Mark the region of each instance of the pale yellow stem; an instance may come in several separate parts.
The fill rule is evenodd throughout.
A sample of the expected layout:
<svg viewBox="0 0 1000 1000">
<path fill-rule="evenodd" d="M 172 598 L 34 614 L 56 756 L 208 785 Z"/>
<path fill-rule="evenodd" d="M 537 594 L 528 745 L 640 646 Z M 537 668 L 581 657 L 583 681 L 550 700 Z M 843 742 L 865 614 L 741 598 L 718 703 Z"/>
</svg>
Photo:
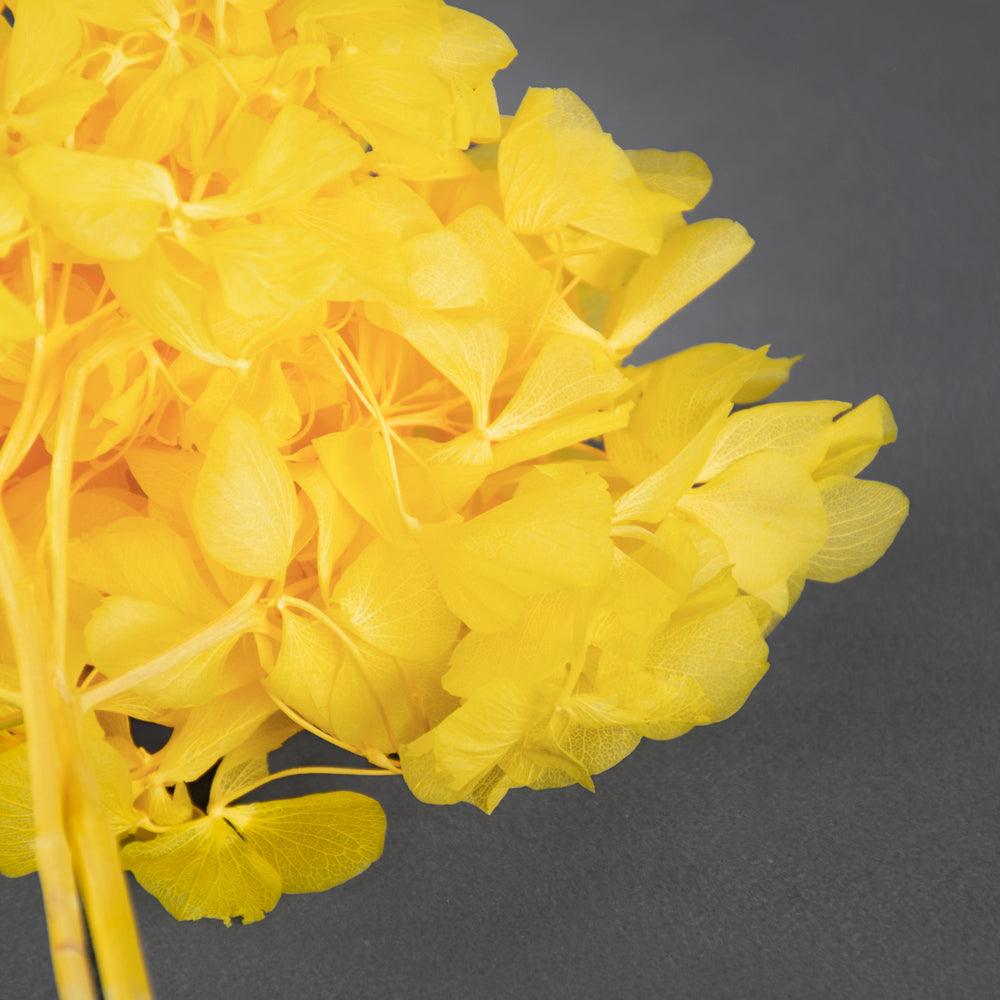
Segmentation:
<svg viewBox="0 0 1000 1000">
<path fill-rule="evenodd" d="M 83 749 L 81 700 L 76 696 L 65 669 L 68 615 L 68 544 L 73 471 L 73 449 L 87 376 L 123 346 L 119 337 L 90 351 L 71 368 L 72 374 L 61 399 L 47 501 L 52 613 L 48 685 L 67 706 L 65 724 L 59 728 L 68 780 L 63 790 L 65 807 L 64 820 L 91 933 L 105 1000 L 148 1000 L 151 996 L 125 877 L 120 866 L 117 841 L 112 832 L 101 799 L 99 786 L 87 763 Z M 34 737 L 34 730 L 29 726 L 29 745 Z"/>
<path fill-rule="evenodd" d="M 234 792 L 213 805 L 210 809 L 209 813 L 217 813 L 237 799 L 273 781 L 289 777 L 305 775 L 366 776 L 400 776 L 402 772 L 396 768 L 351 768 L 315 765 L 298 767 L 284 770 L 266 776 L 246 786 L 236 788 Z"/>
<path fill-rule="evenodd" d="M 24 569 L 12 529 L 0 503 L 0 593 L 20 671 L 32 789 L 35 829 L 34 846 L 49 932 L 53 969 L 61 1000 L 97 1000 L 88 954 L 86 937 L 69 839 L 64 823 L 63 796 L 69 777 L 57 734 L 66 729 L 71 714 L 69 704 L 48 681 L 48 662 L 43 643 L 44 630 L 36 585 Z"/>
</svg>

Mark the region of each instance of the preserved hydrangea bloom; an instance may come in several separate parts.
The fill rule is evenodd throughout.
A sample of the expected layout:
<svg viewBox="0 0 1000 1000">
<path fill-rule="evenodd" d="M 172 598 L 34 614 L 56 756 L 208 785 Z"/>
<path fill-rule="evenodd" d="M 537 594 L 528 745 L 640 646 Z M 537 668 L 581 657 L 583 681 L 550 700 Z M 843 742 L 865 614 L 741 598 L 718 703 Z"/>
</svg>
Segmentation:
<svg viewBox="0 0 1000 1000">
<path fill-rule="evenodd" d="M 90 996 L 78 894 L 86 911 L 105 988 L 149 992 L 119 868 L 126 868 L 178 918 L 260 919 L 282 893 L 321 890 L 356 875 L 380 854 L 386 821 L 374 799 L 341 791 L 248 806 L 236 800 L 271 779 L 266 754 L 303 727 L 367 760 L 357 773 L 401 775 L 420 800 L 494 808 L 509 788 L 586 785 L 648 738 L 667 739 L 735 712 L 767 668 L 765 636 L 798 598 L 805 580 L 837 581 L 869 567 L 888 547 L 907 511 L 894 487 L 855 478 L 896 431 L 885 401 L 757 404 L 787 379 L 793 361 L 720 342 L 635 368 L 623 364 L 633 347 L 746 255 L 752 240 L 731 220 L 684 221 L 711 184 L 707 167 L 693 154 L 621 150 L 571 91 L 531 89 L 511 120 L 499 116 L 491 77 L 515 55 L 506 35 L 483 19 L 432 0 L 34 0 L 17 5 L 0 32 L 0 434 L 0 598 L 0 869 L 12 876 L 39 869 L 48 906 L 57 981 L 65 995 Z M 171 727 L 168 744 L 152 755 L 132 741 L 133 718 Z M 193 803 L 186 785 L 217 765 L 208 803 Z"/>
</svg>

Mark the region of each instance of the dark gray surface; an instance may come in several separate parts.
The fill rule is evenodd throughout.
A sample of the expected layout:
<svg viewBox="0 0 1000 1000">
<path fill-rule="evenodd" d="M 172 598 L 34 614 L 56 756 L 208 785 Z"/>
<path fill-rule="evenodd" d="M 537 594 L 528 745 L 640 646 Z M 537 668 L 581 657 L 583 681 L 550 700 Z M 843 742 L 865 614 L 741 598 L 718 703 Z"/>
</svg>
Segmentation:
<svg viewBox="0 0 1000 1000">
<path fill-rule="evenodd" d="M 998 750 L 998 467 L 993 400 L 998 372 L 998 75 L 993 63 L 1000 20 L 992 3 L 683 0 L 660 4 L 628 0 L 481 0 L 465 5 L 499 21 L 522 53 L 498 81 L 503 109 L 512 113 L 526 85 L 573 87 L 623 146 L 695 150 L 709 162 L 717 182 L 701 214 L 738 217 L 759 242 L 748 261 L 659 332 L 646 358 L 703 340 L 728 340 L 805 356 L 781 398 L 861 399 L 881 391 L 896 410 L 901 436 L 867 474 L 899 485 L 911 496 L 912 514 L 887 558 L 864 576 L 832 588 L 814 584 L 771 640 L 771 670 L 736 718 L 665 744 L 645 743 L 622 765 L 597 780 L 598 792 L 512 793 L 491 818 L 468 807 L 436 808 L 413 802 L 402 785 L 373 787 L 390 816 L 386 855 L 366 875 L 326 895 L 284 898 L 267 920 L 248 928 L 176 923 L 140 890 L 134 896 L 160 1000 L 191 998 L 587 998 L 993 998 L 1000 995 L 996 781 Z M 33 878 L 1 883 L 0 998 L 53 996 L 37 884 Z M 313 758 L 325 751 L 299 740 L 287 756 Z"/>
</svg>

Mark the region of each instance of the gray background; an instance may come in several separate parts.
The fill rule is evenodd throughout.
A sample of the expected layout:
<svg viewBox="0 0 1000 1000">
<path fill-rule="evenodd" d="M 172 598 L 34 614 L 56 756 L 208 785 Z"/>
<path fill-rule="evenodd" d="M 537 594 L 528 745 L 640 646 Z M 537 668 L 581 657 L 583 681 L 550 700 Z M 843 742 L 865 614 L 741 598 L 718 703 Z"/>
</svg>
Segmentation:
<svg viewBox="0 0 1000 1000">
<path fill-rule="evenodd" d="M 892 550 L 874 570 L 837 587 L 814 585 L 771 639 L 771 669 L 737 717 L 666 744 L 645 743 L 620 766 L 597 780 L 598 791 L 513 792 L 491 818 L 468 807 L 433 808 L 415 803 L 402 785 L 370 787 L 388 810 L 389 834 L 383 859 L 359 879 L 327 894 L 284 898 L 267 920 L 249 927 L 176 923 L 140 890 L 134 897 L 159 998 L 613 998 L 1000 997 L 997 853 L 997 450 L 993 435 L 997 374 L 998 74 L 992 63 L 1000 24 L 994 3 L 838 0 L 680 0 L 659 4 L 634 0 L 466 0 L 507 30 L 522 54 L 498 80 L 503 111 L 513 112 L 527 84 L 576 89 L 622 146 L 696 150 L 711 165 L 716 185 L 699 215 L 737 217 L 759 241 L 747 262 L 657 333 L 646 359 L 703 340 L 728 340 L 806 356 L 779 398 L 890 399 L 900 426 L 900 441 L 885 451 L 867 475 L 900 485 L 912 499 L 912 514 Z M 0 998 L 53 996 L 37 883 L 34 877 L 0 884 Z M 284 753 L 285 762 L 326 753 L 299 738 Z M 320 778 L 300 790 L 331 787 Z"/>
</svg>

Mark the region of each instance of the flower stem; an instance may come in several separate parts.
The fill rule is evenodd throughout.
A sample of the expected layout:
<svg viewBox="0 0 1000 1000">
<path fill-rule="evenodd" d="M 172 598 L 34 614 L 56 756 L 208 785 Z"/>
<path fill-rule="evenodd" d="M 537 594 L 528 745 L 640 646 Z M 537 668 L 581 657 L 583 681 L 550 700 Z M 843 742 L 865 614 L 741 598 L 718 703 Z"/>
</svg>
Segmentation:
<svg viewBox="0 0 1000 1000">
<path fill-rule="evenodd" d="M 60 404 L 47 503 L 48 511 L 51 605 L 50 648 L 46 684 L 62 718 L 52 718 L 60 743 L 61 759 L 66 779 L 61 791 L 65 810 L 63 819 L 98 964 L 103 994 L 107 1000 L 142 1000 L 151 996 L 128 890 L 119 861 L 117 841 L 109 825 L 97 783 L 83 751 L 81 701 L 66 675 L 66 652 L 68 612 L 68 543 L 73 471 L 73 449 L 87 376 L 120 348 L 120 337 L 100 345 L 74 365 Z M 38 731 L 28 722 L 29 747 Z"/>
<path fill-rule="evenodd" d="M 66 731 L 70 707 L 62 693 L 56 691 L 47 679 L 48 667 L 36 584 L 24 570 L 12 528 L 0 503 L 0 593 L 20 671 L 28 745 L 35 827 L 35 850 L 46 913 L 54 974 L 61 1000 L 98 1000 L 87 950 L 87 942 L 72 855 L 63 808 L 63 793 L 69 781 L 67 762 L 57 734 Z"/>
</svg>

